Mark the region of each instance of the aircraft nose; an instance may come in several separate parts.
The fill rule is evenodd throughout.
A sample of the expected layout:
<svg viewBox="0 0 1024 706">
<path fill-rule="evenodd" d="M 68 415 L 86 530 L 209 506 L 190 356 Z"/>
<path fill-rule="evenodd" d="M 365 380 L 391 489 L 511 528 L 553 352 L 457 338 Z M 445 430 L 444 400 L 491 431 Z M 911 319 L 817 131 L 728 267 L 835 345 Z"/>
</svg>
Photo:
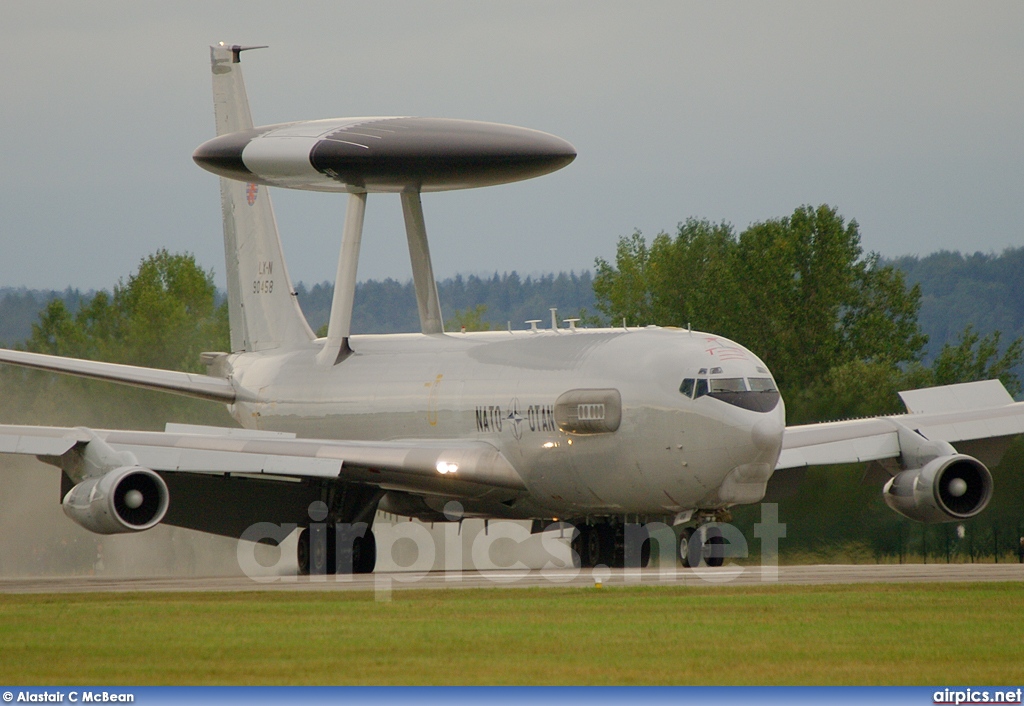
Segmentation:
<svg viewBox="0 0 1024 706">
<path fill-rule="evenodd" d="M 751 438 L 754 446 L 761 451 L 770 451 L 781 448 L 784 430 L 784 426 L 779 418 L 774 414 L 765 416 L 756 422 L 751 429 Z"/>
<path fill-rule="evenodd" d="M 255 175 L 247 168 L 242 159 L 242 152 L 254 136 L 247 131 L 243 131 L 219 136 L 201 144 L 193 153 L 192 159 L 201 167 L 215 174 L 232 179 L 246 181 L 252 180 Z"/>
</svg>

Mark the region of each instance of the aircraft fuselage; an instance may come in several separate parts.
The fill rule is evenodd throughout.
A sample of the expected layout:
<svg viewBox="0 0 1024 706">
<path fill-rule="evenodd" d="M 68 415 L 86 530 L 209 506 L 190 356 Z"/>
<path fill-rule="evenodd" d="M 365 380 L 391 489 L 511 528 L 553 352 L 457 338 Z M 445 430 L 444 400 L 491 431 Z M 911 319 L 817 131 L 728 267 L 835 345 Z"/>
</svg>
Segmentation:
<svg viewBox="0 0 1024 706">
<path fill-rule="evenodd" d="M 322 339 L 309 347 L 232 356 L 233 382 L 243 393 L 230 411 L 244 427 L 295 433 L 302 437 L 390 441 L 404 439 L 475 439 L 494 445 L 521 475 L 529 494 L 503 502 L 495 513 L 482 506 L 476 512 L 520 518 L 624 514 L 667 515 L 697 508 L 714 508 L 759 501 L 781 450 L 785 410 L 777 392 L 748 390 L 718 395 L 680 392 L 684 380 L 713 387 L 761 387 L 771 377 L 763 362 L 740 345 L 711 334 L 651 327 L 641 329 L 551 330 L 432 335 L 414 334 L 356 336 L 351 341 L 355 353 L 336 366 L 322 366 L 315 361 Z"/>
</svg>

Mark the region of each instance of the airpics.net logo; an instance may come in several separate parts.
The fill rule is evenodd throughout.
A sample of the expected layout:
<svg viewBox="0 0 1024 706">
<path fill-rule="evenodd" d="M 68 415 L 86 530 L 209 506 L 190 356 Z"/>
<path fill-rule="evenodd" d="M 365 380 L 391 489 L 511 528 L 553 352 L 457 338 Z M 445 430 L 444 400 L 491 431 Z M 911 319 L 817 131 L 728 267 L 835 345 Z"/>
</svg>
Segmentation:
<svg viewBox="0 0 1024 706">
<path fill-rule="evenodd" d="M 376 531 L 377 571 L 373 577 L 377 594 L 387 594 L 394 584 L 415 584 L 429 579 L 447 584 L 470 580 L 506 585 L 529 579 L 564 584 L 590 578 L 600 587 L 613 575 L 610 567 L 603 563 L 584 568 L 569 544 L 576 530 L 566 523 L 552 523 L 541 533 L 532 533 L 529 528 L 517 522 L 492 522 L 468 533 L 462 521 L 463 507 L 453 500 L 444 507 L 448 522 L 438 524 L 434 532 L 421 522 L 401 521 Z M 760 545 L 759 562 L 742 565 L 730 560 L 752 558 L 748 542 L 739 528 L 727 523 L 706 523 L 701 531 L 713 530 L 719 540 L 713 545 L 697 542 L 679 543 L 677 530 L 663 522 L 629 523 L 623 525 L 620 561 L 624 566 L 620 579 L 628 584 L 697 580 L 717 584 L 732 582 L 753 571 L 762 583 L 778 582 L 778 544 L 786 535 L 786 524 L 778 521 L 778 504 L 762 502 L 760 520 L 752 527 Z M 280 550 L 274 564 L 256 558 L 259 544 L 282 545 L 298 527 L 294 524 L 255 523 L 246 530 L 237 544 L 237 560 L 244 574 L 257 583 L 298 581 L 292 558 Z M 354 542 L 365 533 L 366 523 L 346 524 L 335 524 L 338 566 L 346 556 L 351 563 Z M 321 502 L 311 505 L 311 542 L 323 542 L 323 547 L 311 546 L 310 554 L 327 551 L 325 508 Z M 303 580 L 314 582 L 352 582 L 354 578 L 350 573 L 314 574 Z M 534 558 L 530 565 L 520 560 L 527 552 Z M 507 559 L 503 564 L 493 560 L 495 553 Z M 650 553 L 649 569 L 640 567 Z M 398 570 L 381 570 L 386 564 Z M 683 559 L 691 568 L 682 567 Z M 406 559 L 398 562 L 396 554 Z"/>
<path fill-rule="evenodd" d="M 1010 688 L 999 690 L 994 690 L 967 688 L 947 688 L 934 692 L 933 704 L 951 704 L 955 706 L 979 704 L 1022 704 L 1022 695 L 1024 695 L 1024 688 Z"/>
</svg>

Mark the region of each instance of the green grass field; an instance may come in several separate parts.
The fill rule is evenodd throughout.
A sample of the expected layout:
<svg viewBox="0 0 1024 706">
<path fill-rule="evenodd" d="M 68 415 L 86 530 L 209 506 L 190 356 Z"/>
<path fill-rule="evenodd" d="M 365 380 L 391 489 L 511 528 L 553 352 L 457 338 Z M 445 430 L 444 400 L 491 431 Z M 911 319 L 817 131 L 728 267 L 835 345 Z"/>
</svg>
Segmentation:
<svg viewBox="0 0 1024 706">
<path fill-rule="evenodd" d="M 896 584 L 843 586 L 573 588 L 394 591 L 390 602 L 376 602 L 372 593 L 311 592 L 25 595 L 0 595 L 0 683 L 15 684 L 817 684 L 1024 684 L 1024 584 Z"/>
</svg>

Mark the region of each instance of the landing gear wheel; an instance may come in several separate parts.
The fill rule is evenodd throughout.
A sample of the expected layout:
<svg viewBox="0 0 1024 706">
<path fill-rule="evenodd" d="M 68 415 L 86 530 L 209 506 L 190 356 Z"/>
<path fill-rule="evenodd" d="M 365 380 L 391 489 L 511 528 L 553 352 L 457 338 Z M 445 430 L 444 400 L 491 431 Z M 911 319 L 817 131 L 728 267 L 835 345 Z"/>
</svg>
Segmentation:
<svg viewBox="0 0 1024 706">
<path fill-rule="evenodd" d="M 363 574 L 372 573 L 374 569 L 376 561 L 376 543 L 374 534 L 371 529 L 367 529 L 364 536 L 355 538 L 353 543 L 352 570 L 352 574 Z"/>
<path fill-rule="evenodd" d="M 581 567 L 590 568 L 602 563 L 602 539 L 600 530 L 598 526 L 587 525 L 582 528 L 582 542 Z"/>
<path fill-rule="evenodd" d="M 725 540 L 720 529 L 714 526 L 702 526 L 696 529 L 690 528 L 684 528 L 679 537 L 679 554 L 684 568 L 694 568 L 703 565 L 709 567 L 719 567 L 723 565 L 725 556 Z"/>
<path fill-rule="evenodd" d="M 336 534 L 334 525 L 320 525 L 313 527 L 312 532 L 310 527 L 303 528 L 299 536 L 297 548 L 298 575 L 327 575 L 336 573 Z"/>
<path fill-rule="evenodd" d="M 582 567 L 594 567 L 601 562 L 601 537 L 597 526 L 586 526 L 587 531 L 584 539 Z"/>
<path fill-rule="evenodd" d="M 716 527 L 708 527 L 706 530 L 706 537 L 703 548 L 703 556 L 705 564 L 709 567 L 721 567 L 724 562 L 724 554 L 725 540 L 720 530 Z"/>
<path fill-rule="evenodd" d="M 583 525 L 575 527 L 575 530 L 571 537 L 570 544 L 571 551 L 574 555 L 574 562 L 578 559 L 580 568 L 584 568 L 584 559 L 583 550 L 586 526 Z"/>
<path fill-rule="evenodd" d="M 678 555 L 684 568 L 692 568 L 690 560 L 690 547 L 694 532 L 694 528 L 688 527 L 682 529 L 679 536 L 678 549 Z"/>
<path fill-rule="evenodd" d="M 639 564 L 640 568 L 648 568 L 650 564 L 652 549 L 652 539 L 648 536 L 641 544 L 640 560 Z"/>
<path fill-rule="evenodd" d="M 299 535 L 297 545 L 297 553 L 298 575 L 308 575 L 310 571 L 310 557 L 309 532 L 309 528 L 303 528 Z"/>
<path fill-rule="evenodd" d="M 598 548 L 598 561 L 593 565 L 602 564 L 610 567 L 616 565 L 615 557 L 616 551 L 616 528 L 606 522 L 595 526 L 597 538 Z M 621 560 L 617 565 L 622 566 Z"/>
<path fill-rule="evenodd" d="M 577 533 L 571 541 L 571 547 L 580 559 L 580 568 L 590 568 L 602 563 L 607 563 L 604 559 L 604 549 L 605 543 L 601 525 L 580 525 L 577 529 Z"/>
</svg>

